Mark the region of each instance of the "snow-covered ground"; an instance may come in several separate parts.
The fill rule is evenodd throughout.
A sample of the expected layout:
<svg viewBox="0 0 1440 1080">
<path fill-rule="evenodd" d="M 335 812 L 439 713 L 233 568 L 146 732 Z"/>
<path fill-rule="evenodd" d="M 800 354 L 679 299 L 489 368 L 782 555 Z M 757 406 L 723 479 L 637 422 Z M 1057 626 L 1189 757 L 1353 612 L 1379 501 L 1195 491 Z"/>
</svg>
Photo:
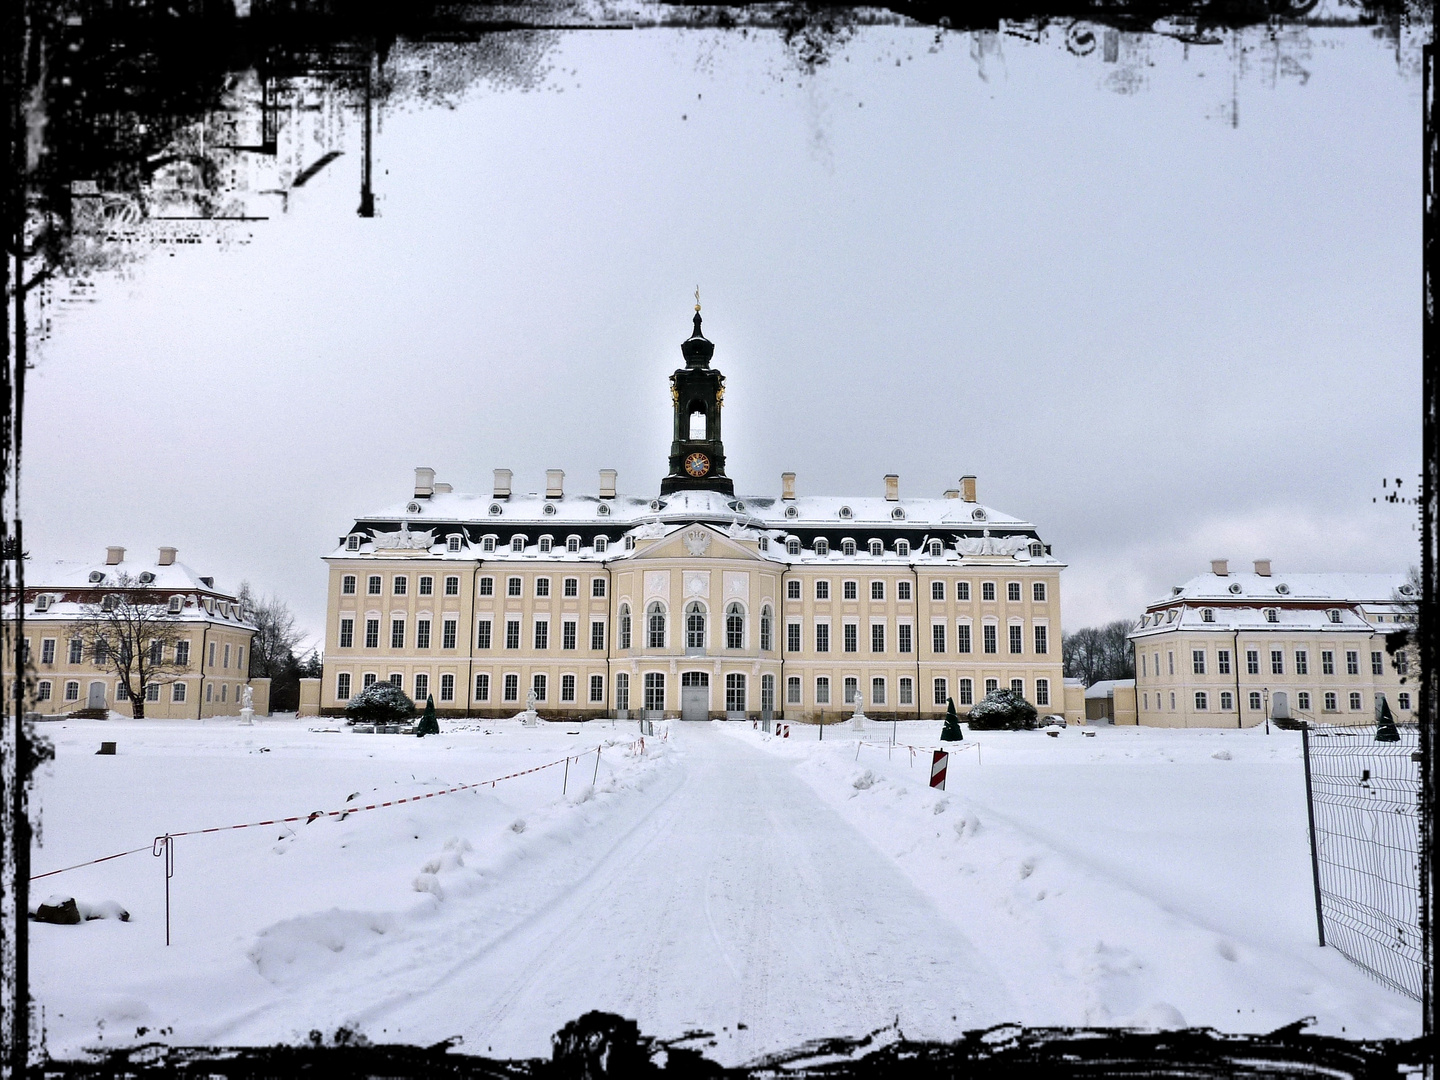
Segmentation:
<svg viewBox="0 0 1440 1080">
<path fill-rule="evenodd" d="M 34 882 L 32 903 L 58 893 L 92 906 L 115 900 L 133 916 L 66 926 L 31 923 L 32 982 L 52 1055 L 143 1041 L 232 1044 L 298 1040 L 348 1027 L 375 1041 L 430 1043 L 461 1035 L 466 1050 L 509 1056 L 548 1055 L 550 1034 L 589 1008 L 623 1013 L 660 1038 L 711 1030 L 699 1046 L 729 1064 L 824 1034 L 859 1034 L 896 1021 L 909 1037 L 946 1037 L 989 1023 L 1187 1025 L 1260 1032 L 1313 1015 L 1320 1031 L 1357 1036 L 1417 1036 L 1420 1009 L 1316 944 L 1298 734 L 1122 728 L 972 734 L 951 761 L 947 793 L 928 789 L 928 758 L 889 748 L 890 724 L 856 731 L 792 726 L 789 740 L 765 736 L 745 724 L 679 724 L 635 747 L 635 724 L 463 724 L 426 739 L 320 730 L 325 723 L 279 717 L 255 723 L 79 721 L 43 725 L 57 752 L 36 783 L 41 822 L 34 874 L 146 844 L 160 834 L 374 804 L 518 772 L 571 756 L 566 795 L 563 764 L 480 788 L 368 811 L 176 839 L 171 946 L 165 947 L 163 862 L 146 851 Z M 899 724 L 899 742 L 934 747 L 938 723 Z M 96 756 L 101 739 L 118 742 L 117 756 Z"/>
</svg>

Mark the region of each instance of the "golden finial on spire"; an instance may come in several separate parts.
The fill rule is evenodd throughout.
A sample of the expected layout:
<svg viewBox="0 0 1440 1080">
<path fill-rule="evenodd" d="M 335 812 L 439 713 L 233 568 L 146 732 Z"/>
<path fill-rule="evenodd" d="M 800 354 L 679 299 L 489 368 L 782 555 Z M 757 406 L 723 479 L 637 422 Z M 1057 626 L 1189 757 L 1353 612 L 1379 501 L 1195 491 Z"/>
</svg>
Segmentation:
<svg viewBox="0 0 1440 1080">
<path fill-rule="evenodd" d="M 699 288 L 697 283 L 697 287 L 694 294 L 696 302 L 695 307 L 695 311 L 698 313 L 701 309 Z"/>
</svg>

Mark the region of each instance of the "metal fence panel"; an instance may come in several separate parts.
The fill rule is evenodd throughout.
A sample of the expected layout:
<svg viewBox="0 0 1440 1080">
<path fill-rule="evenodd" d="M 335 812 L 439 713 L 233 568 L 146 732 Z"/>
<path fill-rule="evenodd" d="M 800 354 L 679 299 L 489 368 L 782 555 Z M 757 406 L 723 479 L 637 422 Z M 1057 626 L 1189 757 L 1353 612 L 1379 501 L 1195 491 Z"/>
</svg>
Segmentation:
<svg viewBox="0 0 1440 1080">
<path fill-rule="evenodd" d="M 1419 919 L 1419 812 L 1421 799 L 1418 727 L 1402 725 L 1398 742 L 1377 742 L 1375 726 L 1346 727 L 1312 725 L 1306 737 L 1322 937 L 1371 976 L 1420 1002 L 1423 976 Z"/>
</svg>

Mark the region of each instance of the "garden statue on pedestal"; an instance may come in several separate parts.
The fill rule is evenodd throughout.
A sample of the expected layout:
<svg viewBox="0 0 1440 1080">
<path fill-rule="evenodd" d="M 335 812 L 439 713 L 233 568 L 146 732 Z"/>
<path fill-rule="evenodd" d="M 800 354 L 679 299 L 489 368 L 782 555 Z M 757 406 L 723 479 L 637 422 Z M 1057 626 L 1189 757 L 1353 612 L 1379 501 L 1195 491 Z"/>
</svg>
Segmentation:
<svg viewBox="0 0 1440 1080">
<path fill-rule="evenodd" d="M 241 723 L 245 725 L 253 725 L 253 718 L 254 714 L 253 705 L 253 689 L 248 685 L 243 687 L 242 708 L 240 712 Z"/>
<path fill-rule="evenodd" d="M 535 709 L 537 697 L 533 687 L 527 695 L 527 706 L 521 718 L 524 725 L 529 726 L 535 726 L 538 722 L 538 715 Z"/>
<path fill-rule="evenodd" d="M 857 688 L 854 701 L 854 711 L 851 718 L 852 728 L 859 730 L 863 730 L 865 722 L 867 718 L 863 710 L 863 697 Z"/>
</svg>

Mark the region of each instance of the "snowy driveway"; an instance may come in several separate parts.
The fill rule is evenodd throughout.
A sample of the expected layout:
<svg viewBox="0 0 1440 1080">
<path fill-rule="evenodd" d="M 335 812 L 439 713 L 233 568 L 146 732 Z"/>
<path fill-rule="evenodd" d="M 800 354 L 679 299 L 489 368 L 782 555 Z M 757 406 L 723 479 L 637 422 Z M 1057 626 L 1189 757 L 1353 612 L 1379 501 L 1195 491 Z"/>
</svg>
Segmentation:
<svg viewBox="0 0 1440 1080">
<path fill-rule="evenodd" d="M 732 1062 L 823 1034 L 861 1033 L 899 1020 L 909 1036 L 940 1036 L 1006 1019 L 1008 1000 L 1001 983 L 962 934 L 886 858 L 794 775 L 794 764 L 720 733 L 710 725 L 673 725 L 673 764 L 662 780 L 626 799 L 591 835 L 522 863 L 491 891 L 446 902 L 439 916 L 387 937 L 386 944 L 314 981 L 300 980 L 279 1001 L 207 1033 L 213 1042 L 260 1041 L 287 1034 L 276 1027 L 331 1030 L 341 1022 L 357 1026 L 374 1040 L 432 1041 L 463 1034 L 467 1049 L 510 1056 L 547 1053 L 549 1035 L 583 1011 L 600 1008 L 632 1017 L 646 1033 L 664 1037 L 699 1028 L 716 1032 L 713 1056 Z"/>
</svg>

